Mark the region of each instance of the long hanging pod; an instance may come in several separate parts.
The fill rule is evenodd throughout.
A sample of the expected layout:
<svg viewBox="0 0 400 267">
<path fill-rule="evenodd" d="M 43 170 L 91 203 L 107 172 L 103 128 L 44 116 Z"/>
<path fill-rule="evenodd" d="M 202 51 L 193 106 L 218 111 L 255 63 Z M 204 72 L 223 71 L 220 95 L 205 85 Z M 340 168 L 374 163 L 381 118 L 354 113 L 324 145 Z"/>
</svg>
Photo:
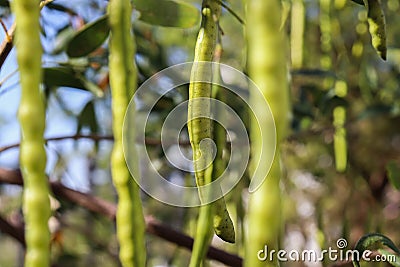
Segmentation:
<svg viewBox="0 0 400 267">
<path fill-rule="evenodd" d="M 112 94 L 112 105 L 113 123 L 114 145 L 111 157 L 111 169 L 113 181 L 115 187 L 118 195 L 118 204 L 116 216 L 117 234 L 120 247 L 119 257 L 123 267 L 142 267 L 146 265 L 145 232 L 145 225 L 140 195 L 140 191 L 139 187 L 132 178 L 127 167 L 124 156 L 123 145 L 123 134 L 128 134 L 135 137 L 134 127 L 130 127 L 128 133 L 123 133 L 123 123 L 128 104 L 136 89 L 137 78 L 134 62 L 135 49 L 131 26 L 131 16 L 132 8 L 129 0 L 111 0 L 109 4 L 109 20 L 111 29 L 109 66 L 110 70 L 110 83 Z M 134 149 L 128 151 L 130 158 L 137 159 Z M 129 138 L 130 141 L 135 138 Z"/>
<path fill-rule="evenodd" d="M 305 21 L 305 17 L 306 13 L 305 6 L 303 0 L 292 0 L 291 17 L 291 26 L 290 39 L 291 55 L 292 69 L 299 69 L 303 66 L 304 56 L 303 49 L 304 51 L 304 41 Z"/>
<path fill-rule="evenodd" d="M 379 56 L 384 60 L 386 60 L 387 55 L 386 24 L 385 15 L 382 8 L 380 0 L 352 0 L 352 1 L 361 5 L 365 5 L 366 9 L 367 9 L 368 27 L 371 37 L 372 46 L 373 46 Z"/>
<path fill-rule="evenodd" d="M 42 73 L 41 64 L 42 49 L 40 39 L 40 35 L 39 14 L 40 10 L 38 2 L 29 0 L 14 0 L 12 4 L 17 26 L 16 31 L 16 40 L 15 44 L 17 51 L 17 59 L 20 73 L 21 97 L 18 113 L 21 130 L 20 164 L 24 182 L 23 207 L 26 235 L 25 233 L 26 243 L 25 267 L 44 267 L 49 266 L 50 258 L 50 232 L 48 226 L 48 222 L 51 212 L 50 207 L 48 182 L 45 174 L 46 156 L 44 145 L 45 113 L 45 105 L 40 90 L 40 86 Z"/>
<path fill-rule="evenodd" d="M 342 106 L 334 107 L 333 114 L 333 123 L 335 128 L 334 141 L 334 146 L 335 166 L 337 171 L 341 172 L 345 171 L 347 162 L 347 150 L 345 122 L 346 107 Z M 320 22 L 321 30 L 321 49 L 323 53 L 321 57 L 321 67 L 329 71 L 332 67 L 332 55 L 331 57 L 332 49 L 332 22 L 330 17 L 331 5 L 331 1 L 327 0 L 320 0 L 321 18 Z M 339 80 L 335 82 L 335 92 L 338 97 L 345 97 L 347 89 L 345 81 Z M 325 83 L 329 86 L 333 83 L 330 78 L 325 79 Z"/>
<path fill-rule="evenodd" d="M 189 136 L 193 152 L 193 155 L 196 183 L 199 187 L 211 183 L 217 171 L 213 169 L 212 159 L 209 152 L 212 148 L 207 144 L 200 146 L 202 140 L 213 139 L 212 122 L 210 118 L 211 112 L 211 104 L 209 100 L 211 96 L 212 87 L 210 83 L 198 82 L 192 82 L 201 80 L 206 81 L 212 77 L 212 70 L 201 63 L 213 60 L 214 51 L 218 34 L 218 20 L 221 11 L 221 7 L 219 1 L 209 0 L 204 0 L 202 4 L 202 21 L 196 44 L 194 62 L 192 69 L 189 90 L 188 121 L 188 128 Z M 200 208 L 196 231 L 195 239 L 190 262 L 190 267 L 195 267 L 200 266 L 206 253 L 212 237 L 214 228 L 216 233 L 224 240 L 233 243 L 235 238 L 233 225 L 225 206 L 224 200 L 220 199 L 215 203 L 203 205 Z M 200 190 L 200 198 L 202 202 L 207 201 L 207 196 Z"/>
<path fill-rule="evenodd" d="M 212 181 L 212 165 L 207 165 L 210 159 L 205 157 L 208 151 L 202 151 L 200 147 L 200 143 L 202 139 L 212 138 L 212 128 L 211 119 L 203 117 L 195 119 L 198 113 L 203 112 L 210 114 L 210 101 L 199 101 L 195 98 L 200 98 L 209 99 L 211 96 L 211 84 L 196 82 L 191 82 L 189 86 L 188 124 L 188 131 L 193 153 L 193 157 L 196 183 L 199 187 Z M 210 77 L 212 74 L 210 70 L 205 70 L 202 64 L 196 65 L 197 62 L 212 60 L 217 32 L 217 28 L 214 19 L 220 12 L 220 6 L 215 2 L 204 0 L 202 7 L 202 21 L 195 48 L 195 57 L 190 80 L 192 81 L 196 78 L 195 75 L 202 75 Z M 199 212 L 199 217 L 197 222 L 196 233 L 190 261 L 189 267 L 200 267 L 205 256 L 213 234 L 212 227 L 213 206 L 211 204 L 201 205 Z M 199 192 L 201 200 L 204 196 Z M 203 150 L 210 148 L 203 146 Z"/>
<path fill-rule="evenodd" d="M 280 30 L 281 18 L 281 2 L 277 0 L 247 0 L 247 22 L 248 66 L 250 78 L 254 81 L 269 104 L 276 124 L 277 144 L 276 153 L 270 171 L 261 186 L 249 196 L 244 266 L 251 267 L 264 266 L 278 266 L 277 259 L 268 257 L 259 259 L 258 252 L 268 246 L 268 250 L 278 250 L 278 241 L 281 230 L 281 195 L 279 185 L 281 175 L 279 145 L 287 133 L 289 109 L 289 102 L 286 63 L 287 58 L 285 49 L 286 45 L 283 31 Z M 271 129 L 267 127 L 268 123 L 263 122 L 264 118 L 259 118 L 259 123 L 252 117 L 251 125 L 252 163 L 250 171 L 254 172 L 261 151 L 262 143 L 270 140 Z M 264 100 L 250 94 L 251 107 L 263 107 Z"/>
<path fill-rule="evenodd" d="M 233 224 L 226 206 L 224 197 L 222 197 L 211 204 L 215 207 L 213 218 L 213 222 L 214 232 L 223 240 L 230 243 L 235 243 L 235 232 Z M 213 137 L 217 150 L 213 164 L 212 181 L 217 180 L 224 172 L 226 168 L 226 163 L 223 158 L 223 152 L 227 141 L 226 134 L 227 136 L 226 129 L 220 123 L 213 123 Z M 222 89 L 219 85 L 221 80 L 220 65 L 216 65 L 213 71 L 212 97 L 222 102 L 226 103 L 226 97 Z M 214 60 L 216 63 L 220 63 L 222 51 L 221 37 L 219 33 L 215 47 Z M 217 121 L 223 121 L 224 116 L 226 116 L 223 109 L 217 104 L 215 112 Z"/>
<path fill-rule="evenodd" d="M 331 0 L 320 0 L 320 26 L 321 36 L 320 38 L 322 55 L 320 60 L 322 68 L 327 70 L 331 69 L 332 65 L 332 60 L 331 56 L 332 50 L 332 29 L 331 14 L 330 16 L 331 10 Z"/>
<path fill-rule="evenodd" d="M 344 172 L 346 168 L 347 164 L 347 152 L 346 129 L 345 125 L 346 119 L 346 106 L 336 106 L 333 111 L 333 124 L 335 129 L 334 138 L 334 146 L 335 164 L 336 170 L 340 172 Z M 337 80 L 335 86 L 335 92 L 337 97 L 344 98 L 347 94 L 347 85 L 345 81 Z"/>
</svg>

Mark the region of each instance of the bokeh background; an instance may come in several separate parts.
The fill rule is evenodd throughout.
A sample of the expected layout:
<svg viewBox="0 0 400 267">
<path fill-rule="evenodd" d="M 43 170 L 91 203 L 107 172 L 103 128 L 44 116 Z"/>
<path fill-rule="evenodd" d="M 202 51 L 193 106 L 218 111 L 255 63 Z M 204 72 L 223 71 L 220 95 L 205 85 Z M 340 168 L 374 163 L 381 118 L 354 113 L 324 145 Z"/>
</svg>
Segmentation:
<svg viewBox="0 0 400 267">
<path fill-rule="evenodd" d="M 284 0 L 282 30 L 287 32 L 287 50 L 292 109 L 291 132 L 284 144 L 282 160 L 285 174 L 282 183 L 284 224 L 282 228 L 281 248 L 292 250 L 336 248 L 336 239 L 345 238 L 350 249 L 361 235 L 380 231 L 399 245 L 400 181 L 400 47 L 399 0 L 381 0 L 386 15 L 388 52 L 387 61 L 383 61 L 373 49 L 368 29 L 366 8 L 348 0 Z M 61 183 L 66 187 L 116 203 L 116 194 L 111 181 L 109 160 L 112 147 L 111 124 L 111 102 L 108 81 L 108 41 L 86 56 L 78 58 L 69 57 L 66 52 L 75 33 L 87 23 L 95 21 L 106 13 L 107 1 L 84 0 L 57 0 L 43 8 L 41 17 L 45 75 L 43 87 L 47 109 L 46 138 L 57 138 L 47 143 L 47 173 L 51 181 Z M 55 196 L 52 200 L 53 214 L 50 224 L 53 232 L 52 257 L 53 266 L 119 266 L 115 226 L 111 219 Z M 139 84 L 166 67 L 192 60 L 200 13 L 193 13 L 177 16 L 173 10 L 164 9 L 165 17 L 170 18 L 177 27 L 159 27 L 156 19 L 152 24 L 141 21 L 138 11 L 132 14 L 137 50 L 135 58 L 139 74 Z M 18 154 L 19 130 L 17 111 L 20 95 L 18 70 L 13 49 L 0 70 L 0 170 L 16 170 L 19 166 Z M 164 97 L 158 102 L 148 123 L 146 149 L 160 172 L 168 179 L 185 184 L 194 184 L 193 175 L 177 169 L 167 162 L 160 145 L 159 135 L 163 120 L 174 107 L 187 98 L 187 86 L 182 86 Z M 224 10 L 221 20 L 223 52 L 221 61 L 246 73 L 246 49 L 245 28 L 230 12 Z M 143 194 L 144 212 L 180 231 L 193 236 L 198 209 L 170 207 Z M 228 208 L 236 223 L 238 241 L 234 246 L 215 239 L 213 245 L 243 257 L 243 226 L 246 222 L 246 207 L 249 179 L 246 175 L 233 191 L 226 197 Z M 148 253 L 148 266 L 187 266 L 190 254 L 188 250 L 150 234 L 147 239 Z M 0 175 L 0 217 L 21 226 L 21 186 L 11 185 Z M 0 233 L 0 266 L 23 266 L 23 246 L 3 229 Z M 345 109 L 346 151 L 335 155 L 333 140 L 337 129 L 333 114 L 337 107 Z M 10 28 L 14 20 L 7 0 L 0 2 L 0 16 L 6 26 Z M 317 263 L 297 262 L 282 263 L 282 266 L 352 266 L 348 263 L 326 262 Z M 248 114 L 241 102 L 231 95 L 228 102 L 246 122 Z M 233 0 L 227 3 L 236 14 L 245 19 L 244 3 L 239 0 Z M 181 149 L 190 155 L 186 134 L 183 130 Z M 201 4 L 199 0 L 186 1 L 198 12 Z M 340 171 L 334 164 L 341 160 L 347 165 Z M 212 260 L 209 266 L 223 266 Z M 6 39 L 5 33 L 1 30 L 0 39 Z M 150 93 L 163 96 L 163 92 L 154 91 Z M 364 266 L 380 266 L 376 263 Z"/>
</svg>

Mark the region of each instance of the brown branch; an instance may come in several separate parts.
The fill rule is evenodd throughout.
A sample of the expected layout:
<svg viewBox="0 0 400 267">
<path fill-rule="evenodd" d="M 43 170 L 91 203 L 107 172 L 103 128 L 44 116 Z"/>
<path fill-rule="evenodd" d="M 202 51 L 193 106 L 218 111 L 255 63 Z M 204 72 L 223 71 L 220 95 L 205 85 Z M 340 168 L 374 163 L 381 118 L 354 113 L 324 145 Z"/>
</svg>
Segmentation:
<svg viewBox="0 0 400 267">
<path fill-rule="evenodd" d="M 70 201 L 78 205 L 87 209 L 92 212 L 101 214 L 107 217 L 112 220 L 115 220 L 116 208 L 114 204 L 97 197 L 74 190 L 68 188 L 64 186 L 59 182 L 50 182 L 51 189 L 54 194 L 62 198 Z"/>
<path fill-rule="evenodd" d="M 0 45 L 0 70 L 3 65 L 5 61 L 10 53 L 13 47 L 13 41 L 16 25 L 15 21 L 10 28 L 6 33 L 6 36 L 2 43 Z M 41 9 L 46 5 L 52 2 L 54 0 L 45 0 L 40 2 L 40 9 Z"/>
<path fill-rule="evenodd" d="M 90 211 L 101 214 L 111 219 L 115 220 L 116 205 L 94 196 L 67 188 L 59 182 L 50 182 L 50 186 L 54 194 L 80 206 L 85 208 Z M 190 237 L 160 222 L 151 216 L 146 216 L 145 220 L 146 222 L 146 231 L 165 240 L 191 250 L 193 245 L 193 238 Z M 210 245 L 207 255 L 208 258 L 218 261 L 229 266 L 237 267 L 242 266 L 242 259 L 236 255 L 231 254 Z M 0 183 L 5 183 L 17 185 L 22 185 L 23 183 L 22 177 L 20 171 L 16 170 L 9 170 L 0 168 Z"/>
<path fill-rule="evenodd" d="M 10 29 L 7 31 L 5 39 L 3 41 L 0 46 L 0 70 L 3 65 L 5 61 L 10 53 L 13 47 L 13 38 L 16 26 L 16 25 L 17 24 L 13 23 Z"/>
<path fill-rule="evenodd" d="M 22 175 L 20 171 L 21 170 L 11 170 L 0 168 L 0 183 L 3 183 L 17 185 L 22 185 L 23 181 L 22 180 Z"/>
<path fill-rule="evenodd" d="M 1 231 L 9 235 L 18 241 L 21 245 L 25 247 L 25 238 L 23 225 L 17 225 L 17 224 L 6 219 L 0 216 L 0 231 Z"/>
<path fill-rule="evenodd" d="M 59 141 L 69 139 L 77 140 L 82 139 L 90 139 L 94 141 L 108 140 L 112 141 L 113 140 L 113 136 L 109 135 L 100 135 L 92 134 L 86 135 L 80 134 L 77 134 L 73 135 L 69 135 L 56 137 L 46 138 L 45 140 L 46 142 L 53 141 Z M 146 138 L 145 140 L 145 144 L 151 146 L 157 146 L 161 145 L 161 141 L 159 139 L 151 138 Z M 14 143 L 14 144 L 3 146 L 5 147 L 0 147 L 0 153 L 10 149 L 19 147 L 21 143 Z M 188 146 L 190 145 L 190 141 L 180 141 L 179 145 Z"/>
<path fill-rule="evenodd" d="M 76 135 L 70 135 L 55 137 L 45 139 L 46 142 L 51 141 L 59 141 L 68 139 L 72 139 L 76 140 L 81 139 L 90 139 L 94 141 L 109 140 L 113 140 L 113 136 L 104 136 L 92 134 L 90 135 L 74 134 Z M 20 143 L 16 143 L 14 144 L 8 145 L 0 148 L 0 153 L 10 149 L 19 147 L 20 145 Z"/>
<path fill-rule="evenodd" d="M 154 218 L 150 217 L 146 217 L 146 230 L 147 232 L 162 238 L 170 242 L 186 248 L 191 250 L 193 246 L 193 238 L 190 237 L 168 226 L 162 224 Z M 229 266 L 238 267 L 242 266 L 242 258 L 236 255 L 228 253 L 220 249 L 210 246 L 207 253 L 207 257 L 214 260 L 218 261 L 224 264 Z"/>
</svg>

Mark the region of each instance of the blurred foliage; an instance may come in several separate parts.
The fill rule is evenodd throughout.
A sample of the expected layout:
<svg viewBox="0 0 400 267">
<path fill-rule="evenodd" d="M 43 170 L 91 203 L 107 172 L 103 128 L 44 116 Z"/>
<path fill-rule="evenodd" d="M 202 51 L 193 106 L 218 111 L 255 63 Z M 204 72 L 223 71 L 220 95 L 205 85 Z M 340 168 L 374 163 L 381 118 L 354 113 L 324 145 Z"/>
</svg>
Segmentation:
<svg viewBox="0 0 400 267">
<path fill-rule="evenodd" d="M 400 210 L 399 176 L 400 164 L 400 25 L 398 19 L 400 0 L 384 0 L 382 4 L 386 19 L 388 53 L 386 62 L 380 59 L 371 44 L 367 21 L 367 12 L 361 1 L 332 0 L 328 11 L 331 49 L 327 52 L 322 46 L 328 40 L 322 40 L 319 1 L 304 0 L 304 32 L 302 36 L 302 63 L 290 72 L 292 112 L 291 134 L 283 147 L 283 160 L 286 174 L 282 182 L 285 224 L 281 247 L 288 249 L 323 249 L 329 246 L 336 248 L 337 238 L 346 238 L 352 247 L 362 235 L 371 232 L 380 232 L 391 238 L 396 245 L 400 244 L 399 220 Z M 108 82 L 108 31 L 105 23 L 106 3 L 94 0 L 73 2 L 58 0 L 42 9 L 44 58 L 44 78 L 48 107 L 48 135 L 68 133 L 111 134 L 110 97 Z M 157 1 L 138 1 L 133 2 L 139 9 L 132 14 L 137 45 L 136 63 L 138 68 L 140 84 L 157 72 L 171 65 L 191 60 L 198 28 L 200 1 L 193 0 L 183 3 L 164 0 L 161 9 Z M 53 261 L 56 266 L 85 266 L 89 265 L 118 266 L 117 247 L 113 222 L 62 200 L 53 217 L 59 225 L 59 231 L 54 232 Z M 114 202 L 115 196 L 110 177 L 109 162 L 111 143 L 107 141 L 82 141 L 55 141 L 48 144 L 49 163 L 47 169 L 50 176 L 75 189 L 88 192 Z M 221 61 L 246 73 L 246 53 L 244 28 L 233 15 L 224 9 L 221 20 L 223 52 Z M 193 234 L 197 210 L 169 207 L 143 194 L 145 212 L 189 234 Z M 148 239 L 148 266 L 188 266 L 189 252 L 151 235 Z M 158 141 L 163 120 L 174 107 L 187 98 L 187 86 L 183 86 L 162 97 L 151 114 L 146 131 L 149 139 Z M 333 112 L 336 107 L 346 107 L 346 117 L 347 167 L 341 174 L 335 168 L 333 143 L 335 132 Z M 147 149 L 159 172 L 169 179 L 189 185 L 194 183 L 194 178 L 168 163 L 160 146 L 148 144 Z M 226 198 L 231 214 L 235 214 L 236 230 L 243 231 L 246 210 L 248 178 L 244 177 L 242 181 Z M 2 216 L 20 221 L 20 189 L 1 184 L 0 209 Z M 0 266 L 19 266 L 23 250 L 13 240 L 0 233 L 0 249 L 4 252 L 0 258 Z M 3 116 L 0 122 L 1 145 L 5 146 L 16 141 L 7 139 L 17 131 L 15 113 L 11 119 Z M 218 240 L 213 241 L 214 245 L 243 256 L 243 232 L 235 245 L 224 244 Z M 234 96 L 228 96 L 229 105 L 242 116 L 246 117 L 246 107 Z M 0 90 L 0 100 L 5 103 L 15 96 L 12 92 L 18 88 L 10 82 L 11 89 L 5 90 L 7 81 Z M 235 0 L 225 3 L 240 16 L 244 17 L 243 1 Z M 0 166 L 16 166 L 16 158 L 4 152 L 0 156 Z M 6 21 L 10 20 L 9 1 L 0 1 L 0 14 Z M 339 97 L 334 87 L 337 81 L 345 81 L 348 94 Z M 295 24 L 290 21 L 293 17 L 287 16 L 282 28 L 289 36 Z M 11 73 L 13 66 L 8 62 L 2 69 L 2 76 Z M 307 266 L 300 262 L 287 262 L 282 266 Z M 321 60 L 327 56 L 331 62 L 328 69 Z M 285 0 L 289 13 L 295 1 Z M 184 129 L 181 135 L 183 143 L 188 140 Z M 182 147 L 183 151 L 190 156 L 190 148 Z M 148 93 L 161 96 L 163 92 L 154 91 Z M 221 266 L 213 261 L 209 266 Z M 361 266 L 376 266 L 362 262 Z M 146 105 L 146 95 L 141 101 Z M 147 166 L 142 166 L 144 176 Z M 10 104 L 3 107 L 14 109 Z"/>
</svg>

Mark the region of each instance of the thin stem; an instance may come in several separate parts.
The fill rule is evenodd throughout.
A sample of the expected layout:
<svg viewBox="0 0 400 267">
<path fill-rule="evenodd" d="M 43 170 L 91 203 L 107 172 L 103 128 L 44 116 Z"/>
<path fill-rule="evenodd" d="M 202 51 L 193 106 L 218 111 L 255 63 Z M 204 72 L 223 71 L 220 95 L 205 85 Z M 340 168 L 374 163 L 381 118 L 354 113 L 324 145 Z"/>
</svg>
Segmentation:
<svg viewBox="0 0 400 267">
<path fill-rule="evenodd" d="M 245 25 L 245 22 L 244 21 L 235 11 L 222 1 L 220 0 L 213 0 L 218 3 L 230 13 L 243 25 Z"/>
<path fill-rule="evenodd" d="M 0 81 L 0 87 L 9 79 L 14 76 L 14 75 L 18 73 L 18 68 L 16 69 L 10 73 Z"/>
<path fill-rule="evenodd" d="M 0 17 L 0 23 L 6 35 L 7 41 L 11 42 L 11 37 L 9 36 L 7 28 L 2 19 Z"/>
<path fill-rule="evenodd" d="M 55 137 L 45 139 L 46 142 L 53 141 L 59 141 L 67 139 L 72 139 L 76 140 L 81 139 L 92 139 L 93 141 L 108 140 L 113 140 L 113 136 L 109 136 L 91 135 L 84 135 L 78 134 L 76 135 L 70 135 Z M 20 143 L 16 143 L 14 144 L 8 145 L 0 148 L 0 153 L 10 149 L 19 147 L 20 145 Z"/>
</svg>

